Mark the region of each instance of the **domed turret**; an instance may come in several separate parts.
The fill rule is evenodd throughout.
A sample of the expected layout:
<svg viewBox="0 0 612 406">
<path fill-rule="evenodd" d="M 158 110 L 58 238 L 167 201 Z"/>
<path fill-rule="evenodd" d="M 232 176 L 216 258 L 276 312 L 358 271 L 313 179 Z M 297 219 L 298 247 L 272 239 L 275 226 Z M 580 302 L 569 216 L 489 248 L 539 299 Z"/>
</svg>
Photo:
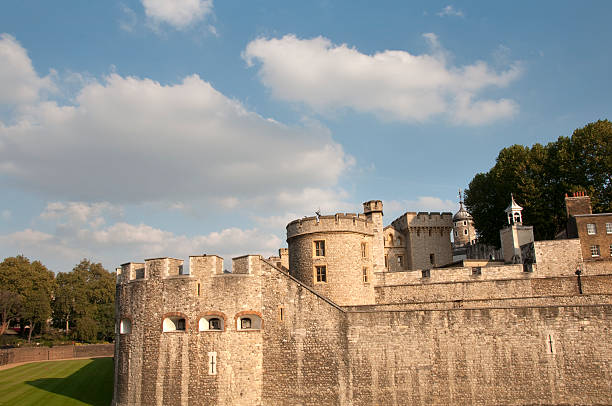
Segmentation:
<svg viewBox="0 0 612 406">
<path fill-rule="evenodd" d="M 460 247 L 474 243 L 476 239 L 475 229 L 473 223 L 473 218 L 469 212 L 464 208 L 461 191 L 459 191 L 459 197 L 460 209 L 453 217 L 453 225 L 454 247 Z"/>
</svg>

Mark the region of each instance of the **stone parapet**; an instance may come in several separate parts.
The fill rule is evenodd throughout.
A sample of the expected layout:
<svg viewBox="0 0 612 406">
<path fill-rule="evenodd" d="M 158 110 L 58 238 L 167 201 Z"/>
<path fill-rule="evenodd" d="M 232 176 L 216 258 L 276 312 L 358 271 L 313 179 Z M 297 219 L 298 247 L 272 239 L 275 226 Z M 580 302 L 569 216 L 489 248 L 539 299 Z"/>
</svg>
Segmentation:
<svg viewBox="0 0 612 406">
<path fill-rule="evenodd" d="M 287 241 L 296 236 L 315 233 L 321 233 L 344 232 L 358 233 L 366 235 L 374 235 L 373 223 L 367 220 L 364 214 L 343 213 L 327 216 L 321 216 L 307 217 L 290 222 L 287 226 Z"/>
</svg>

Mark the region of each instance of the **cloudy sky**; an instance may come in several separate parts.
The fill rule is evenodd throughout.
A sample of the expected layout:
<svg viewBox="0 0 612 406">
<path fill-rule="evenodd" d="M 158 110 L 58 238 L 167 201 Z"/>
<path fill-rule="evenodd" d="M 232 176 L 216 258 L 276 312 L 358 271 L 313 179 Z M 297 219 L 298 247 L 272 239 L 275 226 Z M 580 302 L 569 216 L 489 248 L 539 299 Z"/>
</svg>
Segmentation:
<svg viewBox="0 0 612 406">
<path fill-rule="evenodd" d="M 55 271 L 68 271 L 84 257 L 113 269 L 122 262 L 160 256 L 186 257 L 206 253 L 230 257 L 247 253 L 273 254 L 285 243 L 285 226 L 290 220 L 315 213 L 355 212 L 366 199 L 384 200 L 386 224 L 405 211 L 456 211 L 458 188 L 465 188 L 476 173 L 490 169 L 500 148 L 513 144 L 547 143 L 595 120 L 611 117 L 612 97 L 611 1 L 572 2 L 568 1 L 506 2 L 391 1 L 387 2 L 319 0 L 298 2 L 213 0 L 35 1 L 5 1 L 0 16 L 0 256 L 22 254 L 41 261 Z"/>
</svg>

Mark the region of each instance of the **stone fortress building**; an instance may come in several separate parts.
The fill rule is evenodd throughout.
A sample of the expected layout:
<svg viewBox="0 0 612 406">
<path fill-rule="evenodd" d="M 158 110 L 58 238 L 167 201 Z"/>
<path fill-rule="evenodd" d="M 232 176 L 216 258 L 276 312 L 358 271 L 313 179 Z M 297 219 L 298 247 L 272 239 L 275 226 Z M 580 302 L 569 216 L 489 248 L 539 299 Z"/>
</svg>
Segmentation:
<svg viewBox="0 0 612 406">
<path fill-rule="evenodd" d="M 170 258 L 147 259 L 142 263 L 125 263 L 117 271 L 115 382 L 113 405 L 406 405 L 451 404 L 455 405 L 544 404 L 612 404 L 612 215 L 593 215 L 585 196 L 568 197 L 568 231 L 563 239 L 543 242 L 514 237 L 513 227 L 523 226 L 511 202 L 509 226 L 502 230 L 503 256 L 512 260 L 473 259 L 453 262 L 450 234 L 467 229 L 469 239 L 455 237 L 455 243 L 471 243 L 469 217 L 462 204 L 458 213 L 406 213 L 383 227 L 383 202 L 376 200 L 365 202 L 363 213 L 306 217 L 287 224 L 288 248 L 279 250 L 279 256 L 266 259 L 254 254 L 232 259 L 232 273 L 224 272 L 223 259 L 214 255 L 191 256 L 187 274 L 182 260 Z M 583 249 L 584 244 L 603 246 L 596 257 Z M 581 228 L 590 239 L 583 241 Z"/>
</svg>

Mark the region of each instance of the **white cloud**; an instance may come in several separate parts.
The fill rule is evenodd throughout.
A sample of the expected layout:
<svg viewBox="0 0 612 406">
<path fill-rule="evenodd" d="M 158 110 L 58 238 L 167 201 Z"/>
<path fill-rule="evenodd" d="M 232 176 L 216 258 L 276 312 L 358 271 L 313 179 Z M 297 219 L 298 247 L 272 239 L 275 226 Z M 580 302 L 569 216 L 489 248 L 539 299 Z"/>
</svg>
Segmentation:
<svg viewBox="0 0 612 406">
<path fill-rule="evenodd" d="M 53 86 L 49 76 L 40 78 L 35 71 L 25 49 L 19 44 L 15 38 L 8 34 L 0 34 L 0 90 L 0 104 L 13 105 L 37 101 L 42 90 L 52 90 Z"/>
<path fill-rule="evenodd" d="M 326 38 L 300 39 L 293 35 L 287 35 L 279 39 L 259 38 L 249 43 L 243 53 L 243 57 L 249 66 L 259 63 L 259 75 L 264 85 L 270 88 L 274 97 L 284 100 L 304 103 L 319 113 L 325 113 L 341 108 L 348 108 L 356 111 L 373 113 L 384 119 L 407 121 L 424 121 L 440 115 L 455 123 L 475 125 L 514 115 L 517 109 L 516 102 L 477 97 L 490 88 L 504 88 L 521 75 L 520 63 L 510 64 L 505 71 L 497 72 L 492 70 L 486 62 L 479 61 L 463 66 L 454 66 L 449 63 L 448 53 L 441 47 L 435 34 L 429 33 L 423 35 L 431 46 L 431 54 L 413 55 L 406 51 L 388 50 L 371 55 L 364 54 L 344 44 L 336 45 Z M 467 118 L 484 112 L 486 119 L 477 120 Z"/>
<path fill-rule="evenodd" d="M 47 204 L 40 217 L 45 220 L 56 220 L 64 223 L 75 224 L 82 224 L 88 222 L 93 225 L 100 225 L 105 222 L 102 216 L 109 215 L 120 218 L 123 214 L 123 210 L 119 207 L 106 202 L 91 203 L 81 202 L 52 202 Z"/>
<path fill-rule="evenodd" d="M 119 76 L 113 73 L 102 81 L 86 81 L 74 101 L 74 105 L 64 106 L 52 101 L 23 104 L 14 124 L 0 124 L 0 173 L 18 185 L 61 200 L 124 202 L 212 200 L 222 201 L 228 208 L 243 202 L 291 201 L 283 196 L 298 195 L 312 188 L 333 189 L 339 178 L 354 162 L 320 125 L 288 126 L 246 110 L 240 102 L 226 97 L 196 75 L 188 76 L 179 84 L 163 85 L 153 80 Z"/>
<path fill-rule="evenodd" d="M 141 0 L 146 15 L 148 19 L 157 24 L 161 23 L 165 23 L 170 25 L 177 29 L 183 29 L 203 19 L 213 11 L 213 0 Z"/>
<path fill-rule="evenodd" d="M 449 16 L 464 17 L 464 13 L 460 10 L 456 10 L 452 5 L 446 5 L 441 11 L 436 14 L 441 17 Z"/>
</svg>

